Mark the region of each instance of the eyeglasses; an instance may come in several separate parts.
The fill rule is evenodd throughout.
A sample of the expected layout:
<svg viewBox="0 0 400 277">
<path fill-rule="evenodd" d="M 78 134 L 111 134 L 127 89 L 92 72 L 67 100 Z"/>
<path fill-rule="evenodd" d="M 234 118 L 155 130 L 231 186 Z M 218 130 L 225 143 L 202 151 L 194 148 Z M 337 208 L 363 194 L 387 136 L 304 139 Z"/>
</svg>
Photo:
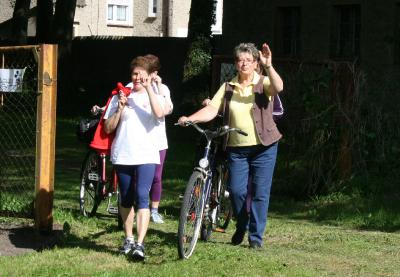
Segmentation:
<svg viewBox="0 0 400 277">
<path fill-rule="evenodd" d="M 254 63 L 255 61 L 253 60 L 248 59 L 244 60 L 236 60 L 236 61 L 239 65 L 250 64 Z"/>
</svg>

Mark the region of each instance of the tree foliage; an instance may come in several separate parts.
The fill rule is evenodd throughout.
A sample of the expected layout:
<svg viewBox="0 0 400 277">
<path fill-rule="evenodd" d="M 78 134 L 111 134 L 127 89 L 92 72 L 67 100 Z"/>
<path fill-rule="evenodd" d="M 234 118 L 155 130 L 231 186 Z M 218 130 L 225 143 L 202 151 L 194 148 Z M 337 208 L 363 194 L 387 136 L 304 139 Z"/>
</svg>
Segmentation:
<svg viewBox="0 0 400 277">
<path fill-rule="evenodd" d="M 192 0 L 191 2 L 190 15 L 188 27 L 188 45 L 184 73 L 184 101 L 192 102 L 196 102 L 196 97 L 201 99 L 204 95 L 208 95 L 210 76 L 210 66 L 212 49 L 211 40 L 211 26 L 215 20 L 215 10 L 216 0 Z"/>
</svg>

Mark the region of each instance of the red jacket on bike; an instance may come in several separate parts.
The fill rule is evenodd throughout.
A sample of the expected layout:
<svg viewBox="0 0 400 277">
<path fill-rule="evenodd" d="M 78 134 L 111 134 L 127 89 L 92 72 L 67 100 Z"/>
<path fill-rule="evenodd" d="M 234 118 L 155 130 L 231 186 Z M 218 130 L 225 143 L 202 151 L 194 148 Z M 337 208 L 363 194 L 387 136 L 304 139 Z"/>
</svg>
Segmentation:
<svg viewBox="0 0 400 277">
<path fill-rule="evenodd" d="M 93 139 L 89 145 L 91 148 L 99 152 L 102 152 L 108 155 L 111 149 L 111 147 L 113 140 L 115 136 L 115 132 L 113 132 L 109 134 L 106 133 L 104 129 L 104 124 L 105 120 L 103 118 L 111 100 L 114 95 L 118 95 L 118 94 L 121 90 L 125 95 L 127 98 L 131 92 L 131 88 L 124 87 L 121 82 L 117 82 L 117 87 L 113 90 L 112 90 L 111 94 L 108 99 L 107 102 L 106 106 L 102 114 L 98 125 L 95 132 Z"/>
</svg>

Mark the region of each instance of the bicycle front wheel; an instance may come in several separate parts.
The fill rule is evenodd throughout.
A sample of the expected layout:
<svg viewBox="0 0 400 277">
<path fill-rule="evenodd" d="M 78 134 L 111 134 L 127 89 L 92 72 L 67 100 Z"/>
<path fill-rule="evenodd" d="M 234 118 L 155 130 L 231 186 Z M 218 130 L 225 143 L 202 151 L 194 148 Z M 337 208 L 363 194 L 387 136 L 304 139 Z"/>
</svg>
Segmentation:
<svg viewBox="0 0 400 277">
<path fill-rule="evenodd" d="M 80 177 L 81 177 L 80 190 L 80 211 L 83 215 L 88 217 L 95 215 L 101 200 L 98 196 L 98 192 L 101 180 L 99 172 L 100 172 L 100 165 L 99 156 L 97 152 L 90 150 L 86 156 L 84 162 L 82 166 Z"/>
<path fill-rule="evenodd" d="M 194 170 L 187 184 L 186 188 L 180 213 L 178 232 L 178 252 L 181 259 L 188 258 L 192 255 L 199 237 L 200 229 L 202 222 L 204 206 L 203 188 L 205 180 L 202 173 Z"/>
</svg>

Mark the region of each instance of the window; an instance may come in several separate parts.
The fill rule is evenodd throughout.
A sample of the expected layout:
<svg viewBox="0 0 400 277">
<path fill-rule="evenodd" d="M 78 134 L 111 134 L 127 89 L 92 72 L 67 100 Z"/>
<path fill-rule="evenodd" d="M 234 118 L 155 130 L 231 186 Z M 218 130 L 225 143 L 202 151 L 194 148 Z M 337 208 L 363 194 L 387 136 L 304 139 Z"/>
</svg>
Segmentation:
<svg viewBox="0 0 400 277">
<path fill-rule="evenodd" d="M 133 19 L 132 18 L 133 5 L 132 0 L 108 0 L 107 3 L 107 24 L 112 25 L 121 25 L 132 26 Z"/>
<path fill-rule="evenodd" d="M 292 57 L 296 57 L 300 55 L 301 45 L 300 39 L 301 23 L 301 11 L 300 7 L 282 7 L 278 9 L 278 14 L 276 28 L 276 37 L 277 45 L 276 49 L 281 56 Z"/>
<path fill-rule="evenodd" d="M 332 31 L 331 44 L 331 57 L 334 58 L 349 60 L 353 60 L 359 57 L 360 49 L 360 5 L 344 5 L 342 6 L 334 6 L 333 15 Z"/>
<path fill-rule="evenodd" d="M 148 7 L 148 17 L 156 17 L 157 11 L 157 0 L 149 0 Z"/>
<path fill-rule="evenodd" d="M 215 21 L 213 25 L 211 27 L 212 34 L 222 34 L 222 27 L 223 9 L 223 0 L 218 0 L 214 2 L 215 8 Z"/>
<path fill-rule="evenodd" d="M 81 7 L 82 8 L 86 6 L 87 4 L 86 5 L 86 0 L 77 0 L 76 5 L 77 7 Z"/>
</svg>

